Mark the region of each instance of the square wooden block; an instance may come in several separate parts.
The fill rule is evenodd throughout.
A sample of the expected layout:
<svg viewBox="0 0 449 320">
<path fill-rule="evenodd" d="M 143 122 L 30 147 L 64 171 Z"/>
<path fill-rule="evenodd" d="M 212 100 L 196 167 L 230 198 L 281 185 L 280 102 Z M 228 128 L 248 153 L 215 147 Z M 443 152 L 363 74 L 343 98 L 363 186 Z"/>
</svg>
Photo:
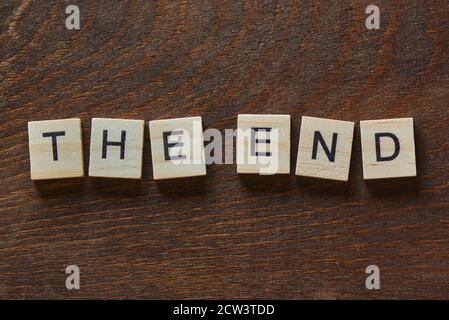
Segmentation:
<svg viewBox="0 0 449 320">
<path fill-rule="evenodd" d="M 52 179 L 84 177 L 83 158 L 82 144 L 81 119 L 65 119 L 63 120 L 36 121 L 28 122 L 29 145 L 31 172 L 31 180 Z"/>
<path fill-rule="evenodd" d="M 310 117 L 303 116 L 301 126 L 296 168 L 296 175 L 302 176 L 342 181 L 348 181 L 354 130 L 354 123 L 352 122 Z"/>
<path fill-rule="evenodd" d="M 280 174 L 286 174 L 290 173 L 290 143 L 291 121 L 290 115 L 266 115 L 242 114 L 238 115 L 237 134 L 237 173 L 242 174 L 259 174 L 263 175 Z"/>
<path fill-rule="evenodd" d="M 362 148 L 363 170 L 364 179 L 376 179 L 406 177 L 413 177 L 417 175 L 416 168 L 414 132 L 413 118 L 400 118 L 398 119 L 370 120 L 360 122 Z"/>
<path fill-rule="evenodd" d="M 92 120 L 90 151 L 89 176 L 94 177 L 115 178 L 138 179 L 142 179 L 142 158 L 143 152 L 144 120 L 138 120 L 112 119 L 94 118 Z"/>
<path fill-rule="evenodd" d="M 153 170 L 153 176 L 155 180 L 200 176 L 206 175 L 206 169 L 204 149 L 202 122 L 201 117 L 188 117 L 184 118 L 155 120 L 149 122 Z"/>
</svg>

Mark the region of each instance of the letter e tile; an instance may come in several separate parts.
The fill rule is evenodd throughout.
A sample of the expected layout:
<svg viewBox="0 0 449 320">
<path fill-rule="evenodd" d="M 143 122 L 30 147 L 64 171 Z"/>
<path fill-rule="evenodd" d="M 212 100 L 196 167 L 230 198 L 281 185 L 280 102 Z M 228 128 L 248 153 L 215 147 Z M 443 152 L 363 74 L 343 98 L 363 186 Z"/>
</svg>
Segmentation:
<svg viewBox="0 0 449 320">
<path fill-rule="evenodd" d="M 184 118 L 155 120 L 149 122 L 153 170 L 153 176 L 155 180 L 201 176 L 206 175 L 202 122 L 201 117 L 188 117 Z"/>
</svg>

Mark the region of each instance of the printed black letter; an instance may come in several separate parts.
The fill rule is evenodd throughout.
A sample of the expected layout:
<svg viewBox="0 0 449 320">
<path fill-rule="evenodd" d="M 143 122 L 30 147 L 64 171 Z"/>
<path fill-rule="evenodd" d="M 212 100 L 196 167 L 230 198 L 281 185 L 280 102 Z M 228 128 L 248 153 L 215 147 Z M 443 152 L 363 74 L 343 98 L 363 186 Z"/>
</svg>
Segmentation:
<svg viewBox="0 0 449 320">
<path fill-rule="evenodd" d="M 65 131 L 61 131 L 59 132 L 55 132 L 43 133 L 43 137 L 51 137 L 52 139 L 53 161 L 58 161 L 58 156 L 57 141 L 57 137 L 60 136 L 65 136 Z"/>
<path fill-rule="evenodd" d="M 314 137 L 312 155 L 312 159 L 315 160 L 317 159 L 317 155 L 318 143 L 319 141 L 323 148 L 329 161 L 334 162 L 335 162 L 336 147 L 338 134 L 337 133 L 333 133 L 332 144 L 331 151 L 329 151 L 329 149 L 326 144 L 320 132 L 319 131 L 315 131 L 314 133 Z"/>
<path fill-rule="evenodd" d="M 108 141 L 107 136 L 108 138 L 108 130 L 103 130 L 103 134 L 102 155 L 102 159 L 106 159 L 107 157 L 107 147 L 110 146 L 120 146 L 120 159 L 124 159 L 125 157 L 125 149 L 126 135 L 126 131 L 122 130 L 121 133 L 121 141 L 119 142 L 112 142 Z"/>
<path fill-rule="evenodd" d="M 260 139 L 256 138 L 256 135 L 258 131 L 272 132 L 272 128 L 262 127 L 254 127 L 252 128 L 251 129 L 251 144 L 250 148 L 251 156 L 265 156 L 269 157 L 271 156 L 271 152 L 260 152 L 256 151 L 256 145 L 259 143 L 263 143 L 270 144 L 272 140 L 268 139 Z"/>
<path fill-rule="evenodd" d="M 396 135 L 395 135 L 391 133 L 376 133 L 375 136 L 376 156 L 378 162 L 389 161 L 393 160 L 399 155 L 400 149 L 400 145 L 399 140 Z M 383 137 L 387 137 L 392 139 L 395 145 L 395 149 L 394 153 L 390 156 L 388 156 L 382 157 L 380 147 L 380 138 L 382 138 Z"/>
<path fill-rule="evenodd" d="M 168 141 L 168 137 L 172 135 L 182 135 L 184 131 L 180 130 L 173 130 L 175 131 L 171 131 L 163 132 L 164 155 L 165 156 L 165 161 L 174 160 L 186 159 L 186 156 L 181 154 L 183 153 L 181 151 L 180 154 L 176 156 L 170 156 L 169 148 L 176 147 L 182 147 L 184 144 L 181 142 L 169 143 Z"/>
</svg>

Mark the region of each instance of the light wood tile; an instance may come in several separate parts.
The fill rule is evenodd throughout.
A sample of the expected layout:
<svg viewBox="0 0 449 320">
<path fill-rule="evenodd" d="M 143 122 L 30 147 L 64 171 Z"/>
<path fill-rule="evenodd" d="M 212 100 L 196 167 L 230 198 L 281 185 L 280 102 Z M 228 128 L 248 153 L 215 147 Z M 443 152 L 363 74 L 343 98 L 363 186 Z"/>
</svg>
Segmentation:
<svg viewBox="0 0 449 320">
<path fill-rule="evenodd" d="M 144 120 L 107 119 L 103 118 L 93 118 L 92 122 L 90 152 L 89 176 L 94 177 L 115 178 L 142 179 L 142 164 L 144 125 Z"/>
<path fill-rule="evenodd" d="M 242 174 L 259 174 L 263 175 L 280 174 L 286 174 L 290 173 L 290 143 L 291 121 L 290 115 L 270 115 L 248 114 L 238 115 L 237 134 L 237 173 Z"/>
<path fill-rule="evenodd" d="M 360 122 L 362 148 L 363 168 L 363 173 L 364 179 L 376 179 L 406 177 L 412 177 L 417 175 L 416 169 L 415 148 L 413 118 L 400 118 L 396 119 L 370 120 Z"/>
<path fill-rule="evenodd" d="M 28 123 L 29 145 L 31 172 L 31 180 L 54 179 L 84 177 L 82 142 L 81 119 L 65 119 L 63 120 L 33 121 Z"/>
<path fill-rule="evenodd" d="M 154 120 L 149 122 L 153 170 L 153 176 L 155 180 L 166 179 L 200 176 L 206 175 L 206 168 L 204 152 L 202 121 L 201 117 L 187 117 L 185 118 Z"/>
<path fill-rule="evenodd" d="M 354 129 L 354 123 L 352 122 L 310 117 L 303 116 L 301 126 L 296 168 L 296 175 L 302 176 L 342 181 L 348 181 Z"/>
</svg>

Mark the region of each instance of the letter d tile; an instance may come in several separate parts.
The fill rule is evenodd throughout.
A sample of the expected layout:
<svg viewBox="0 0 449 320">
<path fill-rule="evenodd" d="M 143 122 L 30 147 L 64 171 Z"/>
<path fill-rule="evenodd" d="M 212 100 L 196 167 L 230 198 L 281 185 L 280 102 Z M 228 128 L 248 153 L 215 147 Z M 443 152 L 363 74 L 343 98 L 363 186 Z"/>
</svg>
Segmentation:
<svg viewBox="0 0 449 320">
<path fill-rule="evenodd" d="M 363 168 L 363 175 L 365 180 L 372 179 L 407 177 L 411 177 L 416 176 L 416 165 L 413 118 L 400 118 L 398 119 L 370 120 L 360 122 L 362 148 Z"/>
</svg>

